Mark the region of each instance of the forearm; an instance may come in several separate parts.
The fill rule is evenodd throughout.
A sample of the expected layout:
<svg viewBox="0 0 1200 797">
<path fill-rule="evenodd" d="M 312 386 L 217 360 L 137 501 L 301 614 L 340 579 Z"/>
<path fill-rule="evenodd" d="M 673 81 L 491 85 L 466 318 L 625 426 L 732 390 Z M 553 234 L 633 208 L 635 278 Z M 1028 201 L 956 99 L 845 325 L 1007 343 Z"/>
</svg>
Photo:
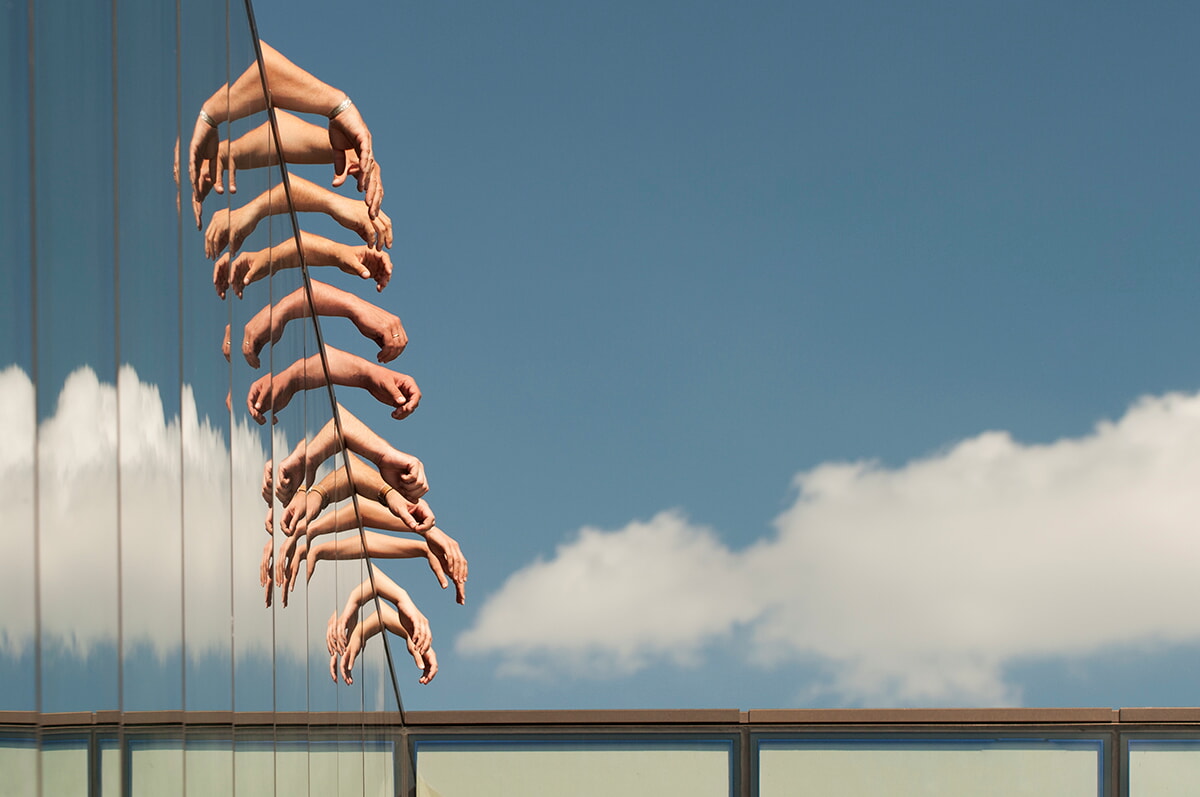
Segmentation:
<svg viewBox="0 0 1200 797">
<path fill-rule="evenodd" d="M 383 455 L 393 448 L 377 434 L 364 424 L 348 410 L 339 404 L 338 410 L 342 433 L 346 446 L 351 450 L 378 467 Z"/>
<path fill-rule="evenodd" d="M 338 266 L 348 260 L 353 247 L 335 242 L 322 236 L 301 230 L 301 236 L 305 261 L 308 266 Z"/>
<path fill-rule="evenodd" d="M 351 387 L 370 389 L 370 375 L 377 370 L 387 370 L 362 358 L 335 348 L 331 346 L 326 346 L 325 351 L 331 380 L 336 384 Z"/>
<path fill-rule="evenodd" d="M 285 162 L 295 164 L 326 164 L 332 162 L 334 153 L 329 143 L 327 130 L 307 122 L 280 109 L 276 115 Z M 265 123 L 235 140 L 232 145 L 233 161 L 237 169 L 258 168 L 277 165 L 279 160 L 269 122 Z"/>
<path fill-rule="evenodd" d="M 276 107 L 299 112 L 326 116 L 346 97 L 345 93 L 326 84 L 296 65 L 264 41 L 260 41 L 268 82 Z"/>
<path fill-rule="evenodd" d="M 422 541 L 398 537 L 371 531 L 364 531 L 362 536 L 366 541 L 365 554 L 373 559 L 400 559 L 426 557 L 428 550 Z M 317 543 L 314 547 L 315 557 L 320 560 L 338 561 L 364 559 L 363 539 L 358 535 L 353 535 L 344 539 L 338 539 Z"/>
</svg>

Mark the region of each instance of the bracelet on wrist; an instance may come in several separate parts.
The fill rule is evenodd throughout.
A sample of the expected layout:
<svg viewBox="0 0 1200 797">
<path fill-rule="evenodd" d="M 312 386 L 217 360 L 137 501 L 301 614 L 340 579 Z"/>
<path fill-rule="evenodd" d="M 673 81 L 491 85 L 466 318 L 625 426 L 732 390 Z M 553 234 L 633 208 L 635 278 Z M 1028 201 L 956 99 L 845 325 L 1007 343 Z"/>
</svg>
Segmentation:
<svg viewBox="0 0 1200 797">
<path fill-rule="evenodd" d="M 351 99 L 346 95 L 343 100 L 328 112 L 327 116 L 331 121 L 353 104 Z"/>
</svg>

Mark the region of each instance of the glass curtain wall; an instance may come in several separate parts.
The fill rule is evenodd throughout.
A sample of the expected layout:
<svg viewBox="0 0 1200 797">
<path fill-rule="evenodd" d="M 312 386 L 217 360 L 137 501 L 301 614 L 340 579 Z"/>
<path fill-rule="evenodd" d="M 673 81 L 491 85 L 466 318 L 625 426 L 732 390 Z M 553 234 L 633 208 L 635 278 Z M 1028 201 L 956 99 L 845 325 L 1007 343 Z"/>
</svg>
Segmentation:
<svg viewBox="0 0 1200 797">
<path fill-rule="evenodd" d="M 84 712 L 375 712 L 400 708 L 384 634 L 362 650 L 351 685 L 333 681 L 327 631 L 354 588 L 370 580 L 363 550 L 355 498 L 334 502 L 320 515 L 328 533 L 311 538 L 311 492 L 347 463 L 340 442 L 321 463 L 305 458 L 310 442 L 332 425 L 334 410 L 295 230 L 262 88 L 250 7 L 239 2 L 124 0 L 103 4 L 1 2 L 0 133 L 11 154 L 0 161 L 0 233 L 10 257 L 0 272 L 0 473 L 7 490 L 0 508 L 0 677 L 0 710 L 48 715 Z M 363 793 L 377 734 L 368 727 L 347 742 L 310 751 L 306 733 L 182 726 L 168 732 L 124 726 L 100 741 L 42 724 L 42 731 L 1 736 L 5 794 L 174 793 L 255 793 L 337 786 L 338 794 Z M 237 162 L 237 192 L 208 190 L 202 205 L 193 204 L 189 154 L 203 107 L 210 110 L 218 163 Z M 249 268 L 258 279 L 218 297 L 213 277 Z M 342 194 L 361 205 L 350 180 Z M 280 465 L 301 463 L 284 479 Z"/>
</svg>

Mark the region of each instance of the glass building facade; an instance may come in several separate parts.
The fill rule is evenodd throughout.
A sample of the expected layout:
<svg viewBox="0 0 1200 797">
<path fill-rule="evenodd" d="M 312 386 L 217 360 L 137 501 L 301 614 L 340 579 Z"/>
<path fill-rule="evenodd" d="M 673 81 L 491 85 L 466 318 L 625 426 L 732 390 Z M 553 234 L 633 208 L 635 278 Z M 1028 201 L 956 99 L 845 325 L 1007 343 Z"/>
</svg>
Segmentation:
<svg viewBox="0 0 1200 797">
<path fill-rule="evenodd" d="M 130 0 L 101 4 L 0 2 L 3 67 L 0 80 L 0 136 L 10 151 L 0 162 L 0 236 L 9 251 L 0 273 L 0 532 L 0 795 L 336 794 L 341 795 L 890 795 L 1168 795 L 1200 792 L 1200 711 L 1182 709 L 945 711 L 404 712 L 385 635 L 363 649 L 352 685 L 331 680 L 326 628 L 351 589 L 370 578 L 364 559 L 327 562 L 312 580 L 294 591 L 270 578 L 296 554 L 282 528 L 287 508 L 262 485 L 266 473 L 332 421 L 333 390 L 301 390 L 260 425 L 244 399 L 265 376 L 312 362 L 314 384 L 326 384 L 315 317 L 273 325 L 280 304 L 308 286 L 303 269 L 280 270 L 248 286 L 240 299 L 216 297 L 207 236 L 212 220 L 282 186 L 286 174 L 276 165 L 238 171 L 238 193 L 210 193 L 198 224 L 190 204 L 188 148 L 201 104 L 257 66 L 252 9 L 237 2 Z M 264 252 L 296 238 L 294 207 L 253 224 L 242 251 Z M 237 140 L 269 123 L 266 110 L 219 124 L 221 140 Z M 246 329 L 265 316 L 271 331 L 255 365 L 238 350 Z M 341 540 L 363 533 L 353 498 L 328 510 L 349 518 Z"/>
</svg>

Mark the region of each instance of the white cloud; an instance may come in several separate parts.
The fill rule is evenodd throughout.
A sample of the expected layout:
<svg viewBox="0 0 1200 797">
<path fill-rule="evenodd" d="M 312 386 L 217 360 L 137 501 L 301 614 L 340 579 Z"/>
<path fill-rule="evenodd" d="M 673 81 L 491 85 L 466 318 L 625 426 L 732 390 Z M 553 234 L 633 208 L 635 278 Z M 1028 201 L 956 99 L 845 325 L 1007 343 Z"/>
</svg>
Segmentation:
<svg viewBox="0 0 1200 797">
<path fill-rule="evenodd" d="M 147 646 L 161 659 L 179 651 L 185 626 L 189 656 L 197 657 L 235 645 L 238 656 L 274 651 L 304 658 L 309 636 L 323 643 L 326 619 L 351 585 L 360 581 L 358 562 L 326 563 L 313 581 L 306 606 L 300 586 L 286 615 L 265 611 L 258 573 L 265 536 L 260 484 L 271 433 L 279 450 L 291 451 L 281 426 L 273 430 L 238 420 L 227 433 L 198 412 L 192 387 L 184 384 L 176 412 L 165 408 L 158 386 L 141 381 L 132 366 L 121 367 L 116 385 L 103 382 L 87 366 L 70 373 L 63 385 L 53 414 L 35 425 L 35 389 L 28 375 L 16 365 L 0 370 L 0 482 L 6 491 L 0 514 L 5 553 L 0 562 L 0 655 L 20 656 L 32 642 L 38 618 L 34 610 L 34 593 L 41 586 L 40 625 L 43 640 L 81 657 L 99 643 Z M 40 542 L 40 586 L 35 579 L 35 519 Z"/>
<path fill-rule="evenodd" d="M 1117 423 L 1101 423 L 1089 436 L 1042 445 L 1022 445 L 1003 432 L 987 432 L 936 454 L 894 469 L 863 462 L 824 464 L 796 476 L 797 499 L 776 521 L 776 534 L 734 553 L 709 530 L 693 525 L 675 511 L 611 532 L 585 529 L 547 561 L 538 561 L 513 574 L 480 611 L 475 625 L 457 640 L 461 652 L 498 656 L 506 672 L 538 673 L 557 668 L 577 673 L 630 672 L 663 658 L 694 662 L 709 641 L 732 633 L 761 667 L 784 667 L 800 661 L 828 664 L 830 682 L 818 686 L 845 702 L 872 704 L 1002 704 L 1019 702 L 1021 696 L 1002 677 L 1005 665 L 1023 657 L 1085 654 L 1110 644 L 1200 639 L 1200 613 L 1176 610 L 1192 603 L 1191 586 L 1200 556 L 1200 489 L 1200 397 L 1175 394 L 1138 401 Z"/>
</svg>

